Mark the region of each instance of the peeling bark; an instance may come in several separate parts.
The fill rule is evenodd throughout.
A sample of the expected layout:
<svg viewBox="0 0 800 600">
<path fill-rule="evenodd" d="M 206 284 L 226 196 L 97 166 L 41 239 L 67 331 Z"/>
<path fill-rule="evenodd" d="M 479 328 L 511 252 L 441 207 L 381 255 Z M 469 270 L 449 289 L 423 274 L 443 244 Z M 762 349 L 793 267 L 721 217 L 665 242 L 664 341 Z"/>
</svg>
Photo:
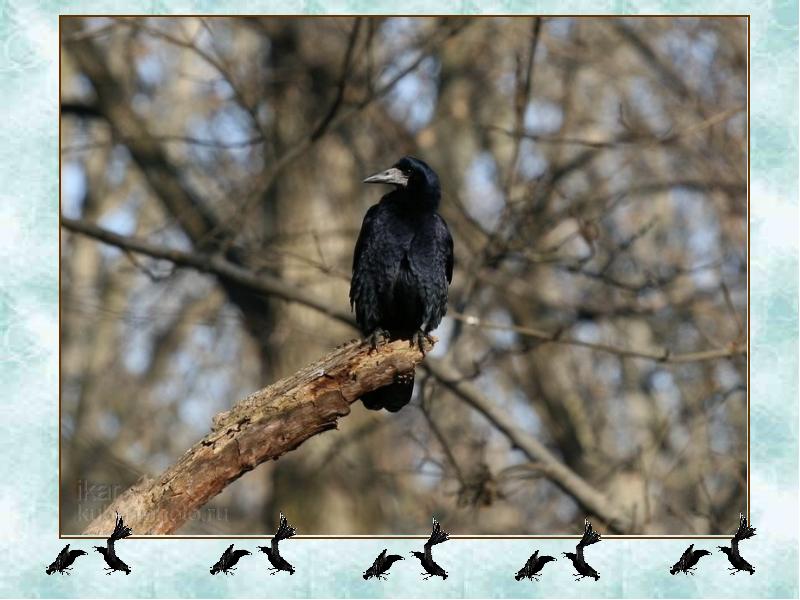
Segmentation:
<svg viewBox="0 0 800 600">
<path fill-rule="evenodd" d="M 105 535 L 113 528 L 115 512 L 119 512 L 137 535 L 173 534 L 192 514 L 232 482 L 266 460 L 274 460 L 299 446 L 310 437 L 337 427 L 338 419 L 349 414 L 351 404 L 365 393 L 391 383 L 396 375 L 410 371 L 423 359 L 423 354 L 404 340 L 397 340 L 370 353 L 367 345 L 354 341 L 341 346 L 325 357 L 294 374 L 254 393 L 214 418 L 211 433 L 197 443 L 159 477 L 141 480 L 118 497 L 84 530 L 84 535 Z"/>
</svg>

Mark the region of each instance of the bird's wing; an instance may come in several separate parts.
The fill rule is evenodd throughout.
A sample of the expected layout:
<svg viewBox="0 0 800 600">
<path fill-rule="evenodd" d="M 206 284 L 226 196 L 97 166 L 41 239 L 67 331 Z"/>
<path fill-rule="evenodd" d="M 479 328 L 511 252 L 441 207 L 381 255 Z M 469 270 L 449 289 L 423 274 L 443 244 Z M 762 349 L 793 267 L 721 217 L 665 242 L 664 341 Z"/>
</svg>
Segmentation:
<svg viewBox="0 0 800 600">
<path fill-rule="evenodd" d="M 378 556 L 375 560 L 373 564 L 373 567 L 377 567 L 383 564 L 386 558 L 387 549 L 384 549 Z"/>
<path fill-rule="evenodd" d="M 733 541 L 739 541 L 748 539 L 754 536 L 756 531 L 755 528 L 748 526 L 747 519 L 741 512 L 739 518 L 739 523 L 737 529 L 734 534 Z"/>
<path fill-rule="evenodd" d="M 351 309 L 354 306 L 361 291 L 360 287 L 363 281 L 364 270 L 360 268 L 363 253 L 373 238 L 376 219 L 379 210 L 379 206 L 377 203 L 369 208 L 363 220 L 354 251 L 352 269 L 352 278 L 350 292 Z"/>
<path fill-rule="evenodd" d="M 379 204 L 375 204 L 368 209 L 362 222 L 362 224 L 354 251 L 353 262 L 352 266 L 354 273 L 358 264 L 365 246 L 369 238 L 373 228 L 379 208 Z"/>
<path fill-rule="evenodd" d="M 586 546 L 593 544 L 600 541 L 601 537 L 599 533 L 594 531 L 591 524 L 588 519 L 585 519 L 585 527 L 583 536 L 578 545 L 578 548 L 581 549 Z"/>
<path fill-rule="evenodd" d="M 434 545 L 442 543 L 449 539 L 449 534 L 441 529 L 439 522 L 434 518 L 432 519 L 433 525 L 431 534 L 428 540 L 424 545 L 424 553 L 426 558 L 432 562 L 433 560 L 431 550 Z"/>
<path fill-rule="evenodd" d="M 280 541 L 293 537 L 296 533 L 296 529 L 289 524 L 283 513 L 280 513 L 279 523 L 279 527 L 271 541 L 271 547 L 274 553 L 278 554 L 278 545 Z"/>
<path fill-rule="evenodd" d="M 54 562 L 59 564 L 63 562 L 65 560 L 69 553 L 70 544 L 67 544 L 59 553 Z"/>
<path fill-rule="evenodd" d="M 536 562 L 538 558 L 539 550 L 538 552 L 538 548 L 529 558 L 526 563 L 525 567 L 530 567 L 532 568 Z"/>
<path fill-rule="evenodd" d="M 119 513 L 116 513 L 115 523 L 115 527 L 109 539 L 111 541 L 119 540 L 127 537 L 131 535 L 132 531 L 130 527 L 125 526 L 122 518 Z"/>
<path fill-rule="evenodd" d="M 452 278 L 454 263 L 453 240 L 446 222 L 440 215 L 436 214 L 436 220 L 437 224 L 436 229 L 437 234 L 436 236 L 439 247 L 439 251 L 444 256 L 445 262 L 446 275 L 448 283 L 452 283 Z"/>
<path fill-rule="evenodd" d="M 691 544 L 682 554 L 679 562 L 685 563 L 689 561 L 691 559 L 693 548 L 693 544 Z"/>
<path fill-rule="evenodd" d="M 220 561 L 225 561 L 229 560 L 233 553 L 233 549 L 234 545 L 232 543 L 223 553 L 220 559 Z"/>
</svg>

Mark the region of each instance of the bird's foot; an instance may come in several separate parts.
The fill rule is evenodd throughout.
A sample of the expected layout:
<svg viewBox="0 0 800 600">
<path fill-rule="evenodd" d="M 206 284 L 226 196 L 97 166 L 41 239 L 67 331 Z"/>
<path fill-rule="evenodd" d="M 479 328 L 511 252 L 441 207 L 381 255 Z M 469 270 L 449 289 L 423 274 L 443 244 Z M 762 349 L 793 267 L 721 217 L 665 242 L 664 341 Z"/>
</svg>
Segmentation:
<svg viewBox="0 0 800 600">
<path fill-rule="evenodd" d="M 432 345 L 434 341 L 432 336 L 420 329 L 415 332 L 412 336 L 410 340 L 410 346 L 412 347 L 416 346 L 425 357 L 426 353 L 425 348 L 426 343 Z"/>
<path fill-rule="evenodd" d="M 389 333 L 385 330 L 381 328 L 377 328 L 367 336 L 366 340 L 370 347 L 370 353 L 378 350 L 378 346 L 388 341 L 389 337 Z"/>
</svg>

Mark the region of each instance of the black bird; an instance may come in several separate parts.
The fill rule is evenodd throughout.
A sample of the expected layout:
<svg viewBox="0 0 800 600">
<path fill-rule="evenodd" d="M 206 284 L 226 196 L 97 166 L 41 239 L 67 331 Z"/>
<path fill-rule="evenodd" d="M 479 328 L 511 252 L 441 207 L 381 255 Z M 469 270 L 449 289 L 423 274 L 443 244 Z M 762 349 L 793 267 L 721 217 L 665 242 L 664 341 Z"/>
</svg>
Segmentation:
<svg viewBox="0 0 800 600">
<path fill-rule="evenodd" d="M 273 568 L 269 569 L 272 575 L 282 571 L 287 571 L 291 575 L 295 573 L 295 568 L 279 554 L 279 542 L 292 537 L 296 534 L 295 528 L 291 527 L 284 515 L 280 512 L 279 527 L 272 539 L 270 547 L 260 545 L 259 550 L 267 555 L 269 561 Z"/>
<path fill-rule="evenodd" d="M 752 576 L 755 572 L 754 567 L 747 562 L 739 553 L 738 545 L 740 541 L 751 538 L 755 535 L 755 528 L 748 526 L 746 517 L 740 513 L 738 527 L 734 534 L 731 543 L 731 547 L 725 547 L 719 546 L 718 548 L 727 555 L 729 561 L 732 567 L 728 568 L 732 575 L 740 571 L 748 572 Z"/>
<path fill-rule="evenodd" d="M 407 155 L 387 170 L 367 178 L 363 182 L 391 184 L 395 188 L 367 211 L 355 246 L 350 294 L 351 308 L 355 308 L 357 323 L 374 350 L 385 339 L 410 338 L 412 344 L 424 351 L 424 341 L 432 342 L 429 333 L 438 326 L 447 309 L 448 286 L 452 279 L 453 265 L 453 241 L 446 223 L 437 212 L 441 195 L 438 176 L 424 161 Z M 413 389 L 414 371 L 396 377 L 392 384 L 364 395 L 361 399 L 366 409 L 396 412 L 410 401 Z"/>
<path fill-rule="evenodd" d="M 419 559 L 425 572 L 428 574 L 423 578 L 427 579 L 433 576 L 438 576 L 447 579 L 448 573 L 432 559 L 432 547 L 437 544 L 443 543 L 449 539 L 448 533 L 442 530 L 437 520 L 433 517 L 433 523 L 432 532 L 428 540 L 424 545 L 424 553 L 416 551 L 410 553 Z"/>
<path fill-rule="evenodd" d="M 537 549 L 529 558 L 523 567 L 515 574 L 515 578 L 518 582 L 524 578 L 538 581 L 542 570 L 546 563 L 557 560 L 553 557 L 547 555 L 539 556 L 539 552 Z"/>
<path fill-rule="evenodd" d="M 695 566 L 702 557 L 711 554 L 711 552 L 704 550 L 693 550 L 693 543 L 685 550 L 679 560 L 670 569 L 670 574 L 674 575 L 680 572 L 687 574 L 694 574 Z"/>
<path fill-rule="evenodd" d="M 105 561 L 108 566 L 106 569 L 106 574 L 110 574 L 115 571 L 122 571 L 129 576 L 131 570 L 129 566 L 125 563 L 116 555 L 115 548 L 115 542 L 125 538 L 132 534 L 131 528 L 124 525 L 122 517 L 116 512 L 115 527 L 111 535 L 107 540 L 106 547 L 95 546 L 94 549 L 103 555 Z"/>
<path fill-rule="evenodd" d="M 46 574 L 50 575 L 56 572 L 69 575 L 71 570 L 71 566 L 78 557 L 87 553 L 82 550 L 69 550 L 71 544 L 67 544 L 60 552 L 54 561 L 46 569 Z"/>
<path fill-rule="evenodd" d="M 214 575 L 221 572 L 227 575 L 236 570 L 235 567 L 241 557 L 252 554 L 246 550 L 233 550 L 234 545 L 232 543 L 223 553 L 220 558 L 210 569 L 210 574 Z"/>
<path fill-rule="evenodd" d="M 387 555 L 387 549 L 384 549 L 373 562 L 372 566 L 363 573 L 363 578 L 366 580 L 370 578 L 387 579 L 386 575 L 392 564 L 397 561 L 403 560 L 403 557 L 396 555 Z"/>
<path fill-rule="evenodd" d="M 600 541 L 601 537 L 598 532 L 593 531 L 591 523 L 585 518 L 585 527 L 583 536 L 576 548 L 576 553 L 564 553 L 572 562 L 577 572 L 575 575 L 577 580 L 587 577 L 592 577 L 597 581 L 600 577 L 598 572 L 587 563 L 584 558 L 584 548 Z"/>
</svg>

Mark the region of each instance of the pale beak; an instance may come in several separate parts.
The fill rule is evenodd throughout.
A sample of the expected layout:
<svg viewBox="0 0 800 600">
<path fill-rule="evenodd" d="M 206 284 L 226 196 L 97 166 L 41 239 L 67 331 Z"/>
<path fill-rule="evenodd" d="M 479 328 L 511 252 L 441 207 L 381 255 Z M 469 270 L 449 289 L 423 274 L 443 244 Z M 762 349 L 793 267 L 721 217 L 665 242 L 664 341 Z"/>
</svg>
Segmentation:
<svg viewBox="0 0 800 600">
<path fill-rule="evenodd" d="M 400 169 L 393 167 L 383 172 L 378 173 L 364 179 L 362 183 L 381 183 L 402 186 L 406 186 L 408 182 L 408 177 Z"/>
</svg>

